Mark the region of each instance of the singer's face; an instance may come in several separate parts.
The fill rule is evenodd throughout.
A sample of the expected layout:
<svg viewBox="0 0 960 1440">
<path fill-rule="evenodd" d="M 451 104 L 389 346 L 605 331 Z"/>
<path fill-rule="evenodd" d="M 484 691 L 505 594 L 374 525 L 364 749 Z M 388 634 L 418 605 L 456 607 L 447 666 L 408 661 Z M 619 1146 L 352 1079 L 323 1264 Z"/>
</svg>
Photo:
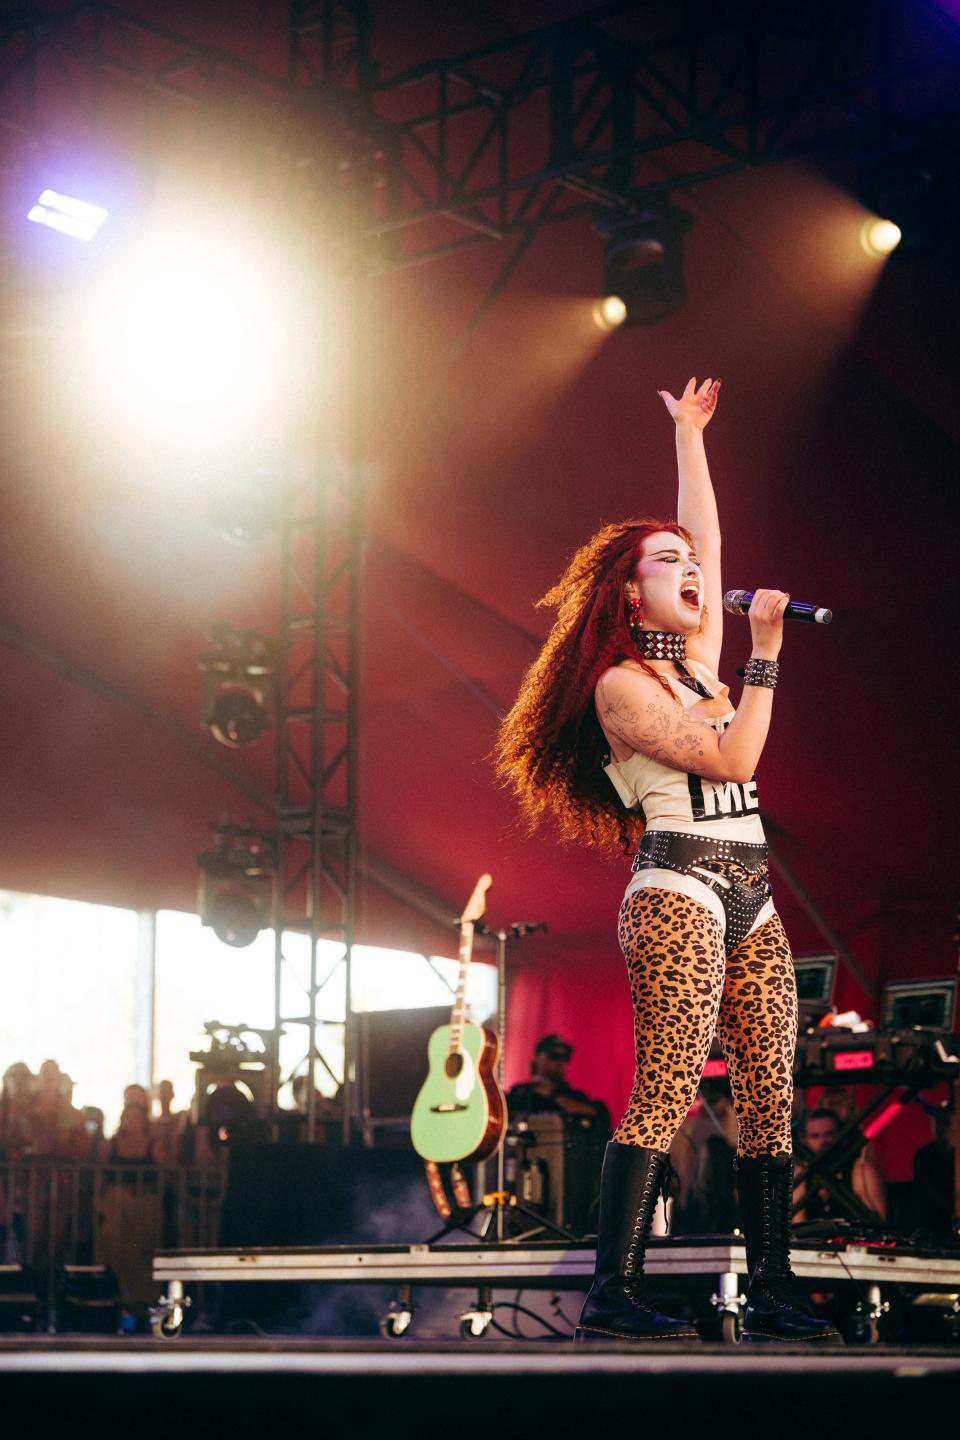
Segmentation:
<svg viewBox="0 0 960 1440">
<path fill-rule="evenodd" d="M 639 588 L 644 628 L 691 634 L 699 629 L 704 599 L 704 582 L 697 555 L 682 538 L 668 531 L 654 533 L 644 538 L 640 558 L 634 570 L 633 581 Z"/>
</svg>

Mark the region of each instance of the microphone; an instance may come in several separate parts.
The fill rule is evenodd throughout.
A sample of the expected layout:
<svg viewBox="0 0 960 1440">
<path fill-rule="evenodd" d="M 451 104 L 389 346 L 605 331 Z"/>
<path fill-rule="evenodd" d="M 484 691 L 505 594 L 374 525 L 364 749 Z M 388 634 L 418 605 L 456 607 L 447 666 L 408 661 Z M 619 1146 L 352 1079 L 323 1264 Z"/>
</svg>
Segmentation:
<svg viewBox="0 0 960 1440">
<path fill-rule="evenodd" d="M 784 615 L 784 619 L 804 621 L 817 624 L 830 624 L 833 618 L 833 613 L 830 609 L 803 602 L 789 600 Z M 733 590 L 724 594 L 722 603 L 725 610 L 733 614 L 746 615 L 754 597 L 754 592 L 743 590 Z"/>
</svg>

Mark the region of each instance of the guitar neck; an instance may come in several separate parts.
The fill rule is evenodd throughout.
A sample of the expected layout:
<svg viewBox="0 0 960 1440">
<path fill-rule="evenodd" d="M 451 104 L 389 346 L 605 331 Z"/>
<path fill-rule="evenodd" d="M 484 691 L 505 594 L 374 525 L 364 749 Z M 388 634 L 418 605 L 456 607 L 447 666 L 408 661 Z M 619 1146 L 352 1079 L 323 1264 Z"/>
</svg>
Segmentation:
<svg viewBox="0 0 960 1440">
<path fill-rule="evenodd" d="M 474 926 L 473 921 L 463 921 L 460 928 L 459 968 L 457 988 L 451 1016 L 450 1031 L 450 1054 L 454 1053 L 459 1047 L 466 1018 L 466 1000 L 465 996 L 468 971 L 472 953 Z"/>
</svg>

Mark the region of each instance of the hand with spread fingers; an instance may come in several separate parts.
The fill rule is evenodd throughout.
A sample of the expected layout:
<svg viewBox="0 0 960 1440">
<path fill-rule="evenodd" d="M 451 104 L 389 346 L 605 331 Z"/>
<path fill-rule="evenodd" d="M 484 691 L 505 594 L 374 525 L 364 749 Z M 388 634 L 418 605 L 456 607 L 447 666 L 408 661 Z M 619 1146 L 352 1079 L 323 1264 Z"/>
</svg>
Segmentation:
<svg viewBox="0 0 960 1440">
<path fill-rule="evenodd" d="M 690 377 L 679 400 L 668 391 L 662 390 L 658 392 L 668 411 L 677 425 L 689 425 L 701 430 L 707 425 L 716 408 L 721 379 L 706 378 L 698 388 L 695 377 Z"/>
<path fill-rule="evenodd" d="M 752 656 L 775 661 L 782 645 L 784 616 L 790 598 L 789 594 L 777 590 L 757 589 L 754 594 L 748 613 L 752 638 Z"/>
</svg>

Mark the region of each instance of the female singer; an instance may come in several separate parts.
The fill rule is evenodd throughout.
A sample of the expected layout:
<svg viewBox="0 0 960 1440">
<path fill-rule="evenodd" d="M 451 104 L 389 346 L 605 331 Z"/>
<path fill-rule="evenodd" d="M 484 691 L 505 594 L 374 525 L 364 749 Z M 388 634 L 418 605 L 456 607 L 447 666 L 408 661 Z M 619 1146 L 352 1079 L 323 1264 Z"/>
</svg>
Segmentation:
<svg viewBox="0 0 960 1440">
<path fill-rule="evenodd" d="M 813 1315 L 797 1293 L 788 1258 L 792 1188 L 791 1097 L 798 1008 L 790 947 L 772 901 L 754 773 L 769 732 L 787 594 L 757 589 L 749 610 L 752 646 L 736 711 L 717 676 L 722 636 L 719 520 L 704 448 L 704 430 L 715 410 L 721 381 L 689 381 L 680 398 L 658 392 L 675 424 L 679 479 L 678 521 L 632 520 L 606 526 L 576 552 L 562 578 L 540 603 L 558 608 L 557 619 L 500 732 L 496 763 L 532 825 L 551 812 L 563 838 L 623 851 L 638 847 L 619 917 L 619 936 L 632 987 L 637 1071 L 629 1103 L 603 1159 L 596 1278 L 582 1310 L 577 1338 L 686 1339 L 698 1334 L 691 1325 L 660 1312 L 641 1278 L 654 1210 L 669 1175 L 668 1151 L 694 1098 L 715 1029 L 723 1047 L 739 1124 L 738 1177 L 749 1277 L 743 1335 L 753 1339 L 835 1339 L 838 1333 Z"/>
</svg>

